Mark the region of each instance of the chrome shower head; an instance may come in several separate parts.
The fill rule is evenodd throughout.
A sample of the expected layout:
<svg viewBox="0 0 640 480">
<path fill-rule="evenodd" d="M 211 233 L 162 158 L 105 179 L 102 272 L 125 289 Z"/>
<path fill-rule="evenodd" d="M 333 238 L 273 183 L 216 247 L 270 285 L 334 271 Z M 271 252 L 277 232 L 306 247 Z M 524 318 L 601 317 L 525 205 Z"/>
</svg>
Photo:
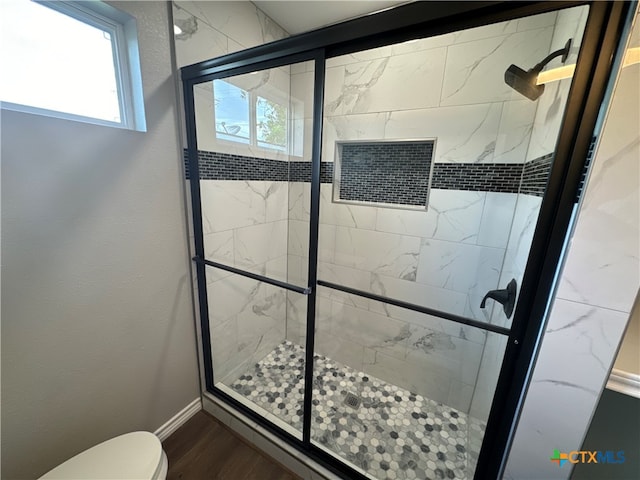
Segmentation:
<svg viewBox="0 0 640 480">
<path fill-rule="evenodd" d="M 538 75 L 547 64 L 556 57 L 560 56 L 563 63 L 566 61 L 571 47 L 572 39 L 569 39 L 563 48 L 552 53 L 528 71 L 526 71 L 513 64 L 508 67 L 504 75 L 505 83 L 518 92 L 527 98 L 533 101 L 537 100 L 544 92 L 545 86 L 537 84 Z"/>
</svg>

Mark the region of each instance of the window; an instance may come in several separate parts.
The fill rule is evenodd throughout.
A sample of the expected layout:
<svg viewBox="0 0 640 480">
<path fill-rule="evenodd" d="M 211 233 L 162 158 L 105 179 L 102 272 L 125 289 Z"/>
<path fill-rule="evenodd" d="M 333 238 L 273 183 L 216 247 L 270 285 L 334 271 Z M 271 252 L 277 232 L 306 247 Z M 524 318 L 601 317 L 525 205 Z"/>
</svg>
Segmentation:
<svg viewBox="0 0 640 480">
<path fill-rule="evenodd" d="M 213 84 L 215 107 L 214 111 L 215 121 L 216 137 L 220 139 L 258 146 L 267 149 L 273 149 L 283 151 L 287 150 L 288 128 L 288 109 L 285 102 L 279 101 L 275 98 L 269 98 L 245 90 L 225 80 L 214 80 Z"/>
<path fill-rule="evenodd" d="M 129 15 L 101 2 L 40 2 L 25 0 L 2 0 L 0 5 L 2 47 L 0 57 L 5 72 L 0 78 L 0 99 L 4 108 L 144 131 L 145 125 L 135 19 Z"/>
</svg>

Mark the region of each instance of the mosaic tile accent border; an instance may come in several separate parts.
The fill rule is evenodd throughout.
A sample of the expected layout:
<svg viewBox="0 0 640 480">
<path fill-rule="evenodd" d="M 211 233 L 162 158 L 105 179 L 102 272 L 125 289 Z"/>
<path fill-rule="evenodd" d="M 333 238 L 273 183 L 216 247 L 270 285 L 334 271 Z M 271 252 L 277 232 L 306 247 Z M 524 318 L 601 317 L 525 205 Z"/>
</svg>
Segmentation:
<svg viewBox="0 0 640 480">
<path fill-rule="evenodd" d="M 542 197 L 545 192 L 553 160 L 553 154 L 548 154 L 525 163 L 523 167 L 522 181 L 520 189 L 520 193 Z"/>
<path fill-rule="evenodd" d="M 394 204 L 418 206 L 426 206 L 429 188 L 429 179 L 431 171 L 434 141 L 408 142 L 403 141 L 393 142 L 380 142 L 367 143 L 337 143 L 340 166 L 339 200 L 350 201 Z"/>
<path fill-rule="evenodd" d="M 553 154 L 549 154 L 522 164 L 508 164 L 494 163 L 488 164 L 454 163 L 434 163 L 433 168 L 431 188 L 454 190 L 462 190 L 513 193 L 520 193 L 538 196 L 543 196 L 553 160 Z M 204 180 L 234 180 L 311 182 L 311 163 L 306 161 L 295 161 L 291 162 L 215 152 L 199 151 L 200 178 Z M 321 183 L 333 183 L 333 162 L 321 162 Z M 189 181 L 190 175 L 187 150 L 184 148 L 183 159 L 185 166 L 185 177 Z"/>
<path fill-rule="evenodd" d="M 230 154 L 225 153 L 204 151 L 199 150 L 198 153 L 200 179 L 205 180 L 238 180 L 261 181 L 288 181 L 288 174 L 289 162 L 285 161 Z M 188 161 L 188 152 L 185 148 L 184 153 L 185 171 L 188 180 L 190 176 Z"/>
<path fill-rule="evenodd" d="M 434 168 L 431 188 L 438 189 L 450 189 L 472 191 L 500 192 L 509 193 L 518 193 L 523 169 L 523 164 L 479 163 L 475 164 L 463 163 L 435 163 Z"/>
<path fill-rule="evenodd" d="M 290 162 L 290 181 L 295 182 L 311 182 L 311 162 L 301 161 Z M 321 171 L 320 176 L 321 183 L 333 183 L 333 162 L 321 162 Z"/>
<path fill-rule="evenodd" d="M 468 474 L 468 463 L 477 457 L 478 452 L 472 451 L 468 439 L 471 430 L 474 437 L 482 438 L 486 425 L 462 412 L 350 368 L 321 355 L 316 355 L 314 367 L 312 441 L 328 449 L 377 479 L 465 479 L 473 476 Z M 304 348 L 285 340 L 272 352 L 242 375 L 230 387 L 237 393 L 299 430 L 302 426 L 302 410 L 304 386 Z M 353 396 L 356 402 L 344 402 Z"/>
</svg>

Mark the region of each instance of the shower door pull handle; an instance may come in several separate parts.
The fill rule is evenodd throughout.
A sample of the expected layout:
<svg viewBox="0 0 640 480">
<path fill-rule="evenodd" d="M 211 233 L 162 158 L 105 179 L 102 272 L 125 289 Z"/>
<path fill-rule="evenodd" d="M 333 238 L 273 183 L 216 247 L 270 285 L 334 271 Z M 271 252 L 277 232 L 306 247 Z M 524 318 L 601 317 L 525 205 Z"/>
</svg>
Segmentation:
<svg viewBox="0 0 640 480">
<path fill-rule="evenodd" d="M 507 318 L 511 318 L 515 304 L 517 289 L 517 283 L 515 279 L 512 279 L 505 289 L 492 290 L 487 293 L 481 301 L 480 308 L 485 308 L 487 299 L 492 299 L 503 305 L 504 312 Z"/>
</svg>

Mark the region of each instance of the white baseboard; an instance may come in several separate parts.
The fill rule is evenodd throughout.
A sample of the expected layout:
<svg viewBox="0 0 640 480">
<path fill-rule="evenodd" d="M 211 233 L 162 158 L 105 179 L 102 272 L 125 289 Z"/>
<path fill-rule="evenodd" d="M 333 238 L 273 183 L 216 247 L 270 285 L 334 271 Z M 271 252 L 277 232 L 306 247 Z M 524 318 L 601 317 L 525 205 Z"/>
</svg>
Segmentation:
<svg viewBox="0 0 640 480">
<path fill-rule="evenodd" d="M 608 389 L 640 399 L 640 375 L 629 373 L 621 370 L 613 369 L 606 386 Z"/>
<path fill-rule="evenodd" d="M 162 441 L 163 441 L 184 424 L 195 414 L 202 409 L 202 401 L 200 397 L 198 397 L 191 402 L 153 433 Z"/>
</svg>

